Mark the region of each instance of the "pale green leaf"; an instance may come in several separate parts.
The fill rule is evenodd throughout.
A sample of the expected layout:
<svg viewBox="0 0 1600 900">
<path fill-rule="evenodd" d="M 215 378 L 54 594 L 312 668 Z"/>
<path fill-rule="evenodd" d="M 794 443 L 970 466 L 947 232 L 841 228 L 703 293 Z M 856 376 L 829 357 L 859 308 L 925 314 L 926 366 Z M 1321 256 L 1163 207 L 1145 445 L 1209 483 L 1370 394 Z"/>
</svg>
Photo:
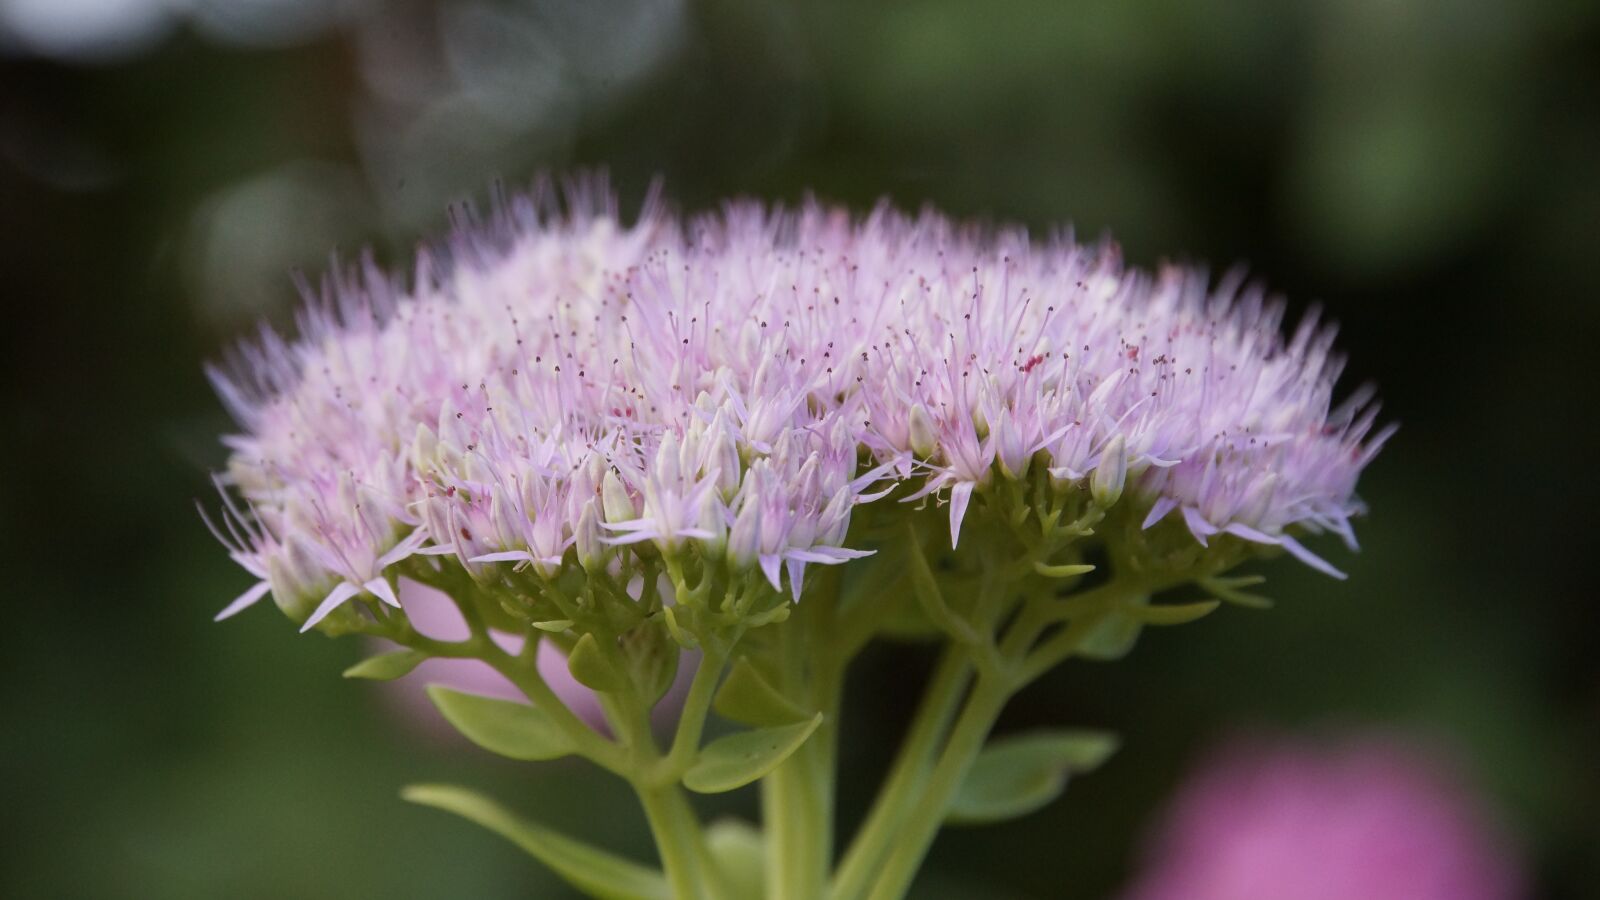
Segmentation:
<svg viewBox="0 0 1600 900">
<path fill-rule="evenodd" d="M 1113 609 L 1105 614 L 1083 637 L 1074 652 L 1080 657 L 1093 660 L 1108 661 L 1121 659 L 1131 652 L 1144 625 L 1136 616 L 1137 610 Z"/>
<path fill-rule="evenodd" d="M 683 782 L 686 787 L 699 793 L 717 793 L 732 790 L 752 782 L 771 772 L 800 747 L 821 723 L 823 716 L 819 713 L 807 721 L 786 725 L 744 731 L 718 739 L 703 747 L 695 762 L 684 775 Z"/>
<path fill-rule="evenodd" d="M 478 746 L 509 758 L 528 761 L 555 759 L 575 752 L 576 748 L 571 738 L 544 713 L 531 705 L 460 692 L 440 685 L 430 685 L 427 689 L 429 696 L 450 724 Z"/>
<path fill-rule="evenodd" d="M 672 900 L 670 887 L 659 871 L 572 839 L 520 817 L 479 793 L 455 786 L 423 784 L 404 788 L 400 796 L 408 801 L 454 813 L 486 828 L 516 844 L 584 893 L 603 900 Z"/>
<path fill-rule="evenodd" d="M 627 675 L 606 659 L 592 633 L 585 633 L 576 643 L 568 656 L 568 668 L 574 679 L 583 685 L 599 692 L 614 693 L 627 688 Z"/>
<path fill-rule="evenodd" d="M 981 751 L 952 801 L 945 818 L 953 824 L 987 824 L 1020 817 L 1045 807 L 1064 790 L 1070 774 L 1091 771 L 1105 761 L 1119 745 L 1116 737 L 1108 733 L 1095 731 L 1047 730 L 1000 738 L 993 741 Z"/>
<path fill-rule="evenodd" d="M 396 679 L 410 673 L 418 665 L 428 658 L 427 654 L 414 650 L 400 650 L 374 656 L 357 663 L 346 669 L 342 674 L 344 678 L 355 678 L 384 681 Z"/>
<path fill-rule="evenodd" d="M 809 713 L 785 697 L 764 678 L 757 669 L 743 657 L 734 664 L 715 697 L 712 708 L 722 717 L 743 724 L 755 726 L 785 725 L 804 721 L 810 717 Z"/>
</svg>

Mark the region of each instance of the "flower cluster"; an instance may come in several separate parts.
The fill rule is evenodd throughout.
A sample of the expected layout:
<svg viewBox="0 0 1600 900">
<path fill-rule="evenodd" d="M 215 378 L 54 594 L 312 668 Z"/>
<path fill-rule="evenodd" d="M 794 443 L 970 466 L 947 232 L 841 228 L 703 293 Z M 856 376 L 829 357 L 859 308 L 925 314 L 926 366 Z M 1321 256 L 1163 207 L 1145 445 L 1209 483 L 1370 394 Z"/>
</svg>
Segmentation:
<svg viewBox="0 0 1600 900">
<path fill-rule="evenodd" d="M 513 563 L 549 576 L 574 563 L 590 569 L 645 541 L 667 554 L 689 551 L 755 572 L 798 599 L 807 565 L 839 563 L 861 553 L 843 545 L 855 505 L 932 497 L 947 504 L 952 545 L 975 491 L 1043 469 L 1057 490 L 1091 490 L 1103 504 L 1135 498 L 1145 525 L 1177 515 L 1200 544 L 1220 534 L 1282 548 L 1331 573 L 1292 533 L 1331 531 L 1350 541 L 1356 478 L 1383 441 L 1366 394 L 1334 407 L 1333 331 L 1310 317 L 1284 339 L 1279 305 L 1232 281 L 1211 289 L 1202 273 L 1170 267 L 1153 276 L 1124 268 L 1114 248 L 961 226 L 931 211 L 911 217 L 882 206 L 863 219 L 815 202 L 789 212 L 743 202 L 682 222 L 650 204 L 632 226 L 622 225 L 604 189 L 579 186 L 561 200 L 549 189 L 502 203 L 490 220 L 463 223 L 448 242 L 422 254 L 409 286 L 369 265 L 333 274 L 303 312 L 297 341 L 266 333 L 216 385 L 244 431 L 231 439 L 224 541 L 260 582 L 222 612 L 228 616 L 266 595 L 310 628 L 359 595 L 398 605 L 386 573 L 414 553 L 452 557 L 471 572 Z"/>
<path fill-rule="evenodd" d="M 1309 900 L 1509 900 L 1525 896 L 1519 856 L 1481 800 L 1441 754 L 1390 735 L 1357 733 L 1326 738 L 1291 737 L 1235 739 L 1214 752 L 1184 785 L 1150 847 L 1146 869 L 1124 900 L 1263 900 L 1292 897 Z"/>
</svg>

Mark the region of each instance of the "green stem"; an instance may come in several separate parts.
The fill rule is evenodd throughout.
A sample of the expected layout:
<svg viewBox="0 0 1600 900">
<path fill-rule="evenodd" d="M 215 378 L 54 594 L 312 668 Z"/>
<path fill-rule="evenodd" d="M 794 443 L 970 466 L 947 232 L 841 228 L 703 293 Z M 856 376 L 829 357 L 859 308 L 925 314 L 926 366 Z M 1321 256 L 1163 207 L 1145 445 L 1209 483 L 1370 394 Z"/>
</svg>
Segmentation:
<svg viewBox="0 0 1600 900">
<path fill-rule="evenodd" d="M 950 740 L 927 782 L 919 786 L 918 802 L 895 832 L 892 846 L 867 896 L 869 900 L 898 900 L 906 896 L 919 869 L 941 826 L 950 802 L 982 748 L 992 726 L 1012 693 L 1012 685 L 1005 680 L 986 675 L 979 679 L 951 733 Z"/>
<path fill-rule="evenodd" d="M 652 734 L 647 705 L 635 685 L 626 690 L 599 694 L 606 715 L 627 753 L 625 777 L 630 781 L 646 814 L 668 884 L 675 900 L 714 900 L 722 896 L 714 863 L 711 859 L 698 818 L 673 772 L 671 778 L 661 778 L 661 772 L 668 759 L 660 753 Z M 622 661 L 612 640 L 601 642 L 602 653 L 622 672 Z M 717 663 L 708 679 L 713 682 L 721 665 Z"/>
<path fill-rule="evenodd" d="M 602 736 L 576 715 L 546 683 L 538 672 L 533 658 L 511 657 L 488 640 L 482 659 L 513 684 L 542 712 L 546 715 L 574 741 L 581 754 L 607 770 L 626 777 L 631 770 L 627 755 L 621 747 Z"/>
<path fill-rule="evenodd" d="M 668 767 L 674 782 L 692 761 L 699 748 L 700 741 L 719 679 L 727 661 L 727 653 L 707 642 L 702 645 L 703 649 L 686 698 L 668 757 Z"/>
<path fill-rule="evenodd" d="M 646 814 L 658 851 L 665 874 L 675 900 L 706 900 L 717 896 L 713 890 L 708 856 L 704 850 L 704 840 L 698 820 L 683 791 L 674 785 L 650 786 L 635 784 L 636 791 Z"/>
<path fill-rule="evenodd" d="M 828 865 L 830 825 L 826 798 L 833 792 L 832 773 L 820 765 L 815 753 L 820 733 L 816 734 L 762 782 L 763 821 L 767 836 L 767 872 L 768 896 L 774 900 L 815 900 L 822 896 Z M 803 623 L 794 621 L 777 633 L 777 649 L 783 691 L 810 705 L 815 699 L 806 675 L 816 676 L 823 666 L 813 667 L 808 674 L 807 656 L 821 651 L 819 646 L 809 646 Z M 831 717 L 825 713 L 823 727 L 832 726 Z M 802 609 L 802 615 L 815 616 L 816 610 Z"/>
<path fill-rule="evenodd" d="M 889 849 L 898 839 L 899 830 L 935 762 L 939 742 L 955 714 L 971 678 L 971 668 L 967 653 L 959 646 L 950 646 L 944 652 L 932 676 L 918 711 L 885 782 L 838 869 L 830 896 L 836 900 L 854 900 L 866 891 Z"/>
</svg>

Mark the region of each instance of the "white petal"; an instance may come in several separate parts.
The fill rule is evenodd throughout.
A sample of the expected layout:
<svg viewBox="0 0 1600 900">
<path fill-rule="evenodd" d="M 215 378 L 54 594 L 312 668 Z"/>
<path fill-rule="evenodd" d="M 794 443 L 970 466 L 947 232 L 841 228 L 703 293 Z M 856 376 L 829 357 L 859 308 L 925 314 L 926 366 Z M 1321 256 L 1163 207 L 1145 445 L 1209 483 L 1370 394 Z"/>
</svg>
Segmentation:
<svg viewBox="0 0 1600 900">
<path fill-rule="evenodd" d="M 230 617 L 253 605 L 263 597 L 270 589 L 270 584 L 266 581 L 260 581 L 231 602 L 214 617 L 214 621 L 221 621 Z"/>
<path fill-rule="evenodd" d="M 1178 501 L 1169 497 L 1159 497 L 1141 525 L 1141 530 L 1147 530 L 1162 519 L 1178 505 Z"/>
<path fill-rule="evenodd" d="M 300 630 L 302 634 L 309 630 L 333 612 L 350 598 L 360 593 L 360 588 L 348 582 L 342 582 L 335 587 L 310 616 Z"/>
<path fill-rule="evenodd" d="M 377 597 L 384 602 L 393 607 L 400 608 L 400 603 L 386 579 L 379 577 L 370 580 L 363 584 L 363 588 Z"/>
<path fill-rule="evenodd" d="M 420 528 L 415 530 L 392 549 L 377 559 L 375 566 L 379 571 L 405 559 L 417 552 L 422 543 L 427 540 L 427 534 Z"/>
<path fill-rule="evenodd" d="M 778 554 L 761 554 L 758 560 L 764 573 L 775 590 L 781 590 L 780 570 L 781 558 Z"/>
<path fill-rule="evenodd" d="M 951 496 L 950 525 L 952 549 L 957 546 L 961 525 L 967 510 L 974 487 L 972 482 L 963 482 L 952 488 Z"/>
<path fill-rule="evenodd" d="M 1342 580 L 1346 578 L 1346 574 L 1310 551 L 1292 537 L 1285 535 L 1281 537 L 1282 546 L 1292 555 L 1308 566 L 1334 578 Z"/>
<path fill-rule="evenodd" d="M 789 575 L 792 597 L 794 601 L 798 602 L 801 594 L 805 562 L 791 556 L 786 562 L 786 567 Z"/>
</svg>

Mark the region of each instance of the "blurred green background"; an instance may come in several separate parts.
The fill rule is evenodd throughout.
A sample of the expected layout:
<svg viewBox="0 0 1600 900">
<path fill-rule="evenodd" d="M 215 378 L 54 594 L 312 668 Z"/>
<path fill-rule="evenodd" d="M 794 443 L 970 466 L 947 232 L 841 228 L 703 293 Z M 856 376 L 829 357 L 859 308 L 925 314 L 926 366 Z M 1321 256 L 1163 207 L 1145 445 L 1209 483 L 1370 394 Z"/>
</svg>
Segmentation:
<svg viewBox="0 0 1600 900">
<path fill-rule="evenodd" d="M 1098 899 L 1125 881 L 1162 800 L 1209 741 L 1236 728 L 1400 727 L 1452 746 L 1524 846 L 1542 898 L 1600 897 L 1600 676 L 1590 545 L 1596 504 L 1594 342 L 1600 335 L 1600 7 L 1557 0 L 1325 0 L 776 2 L 0 0 L 0 261 L 4 274 L 0 364 L 0 537 L 6 634 L 0 641 L 0 896 L 66 898 L 567 897 L 540 866 L 485 832 L 397 799 L 402 783 L 445 779 L 487 787 L 547 821 L 644 857 L 650 846 L 627 790 L 580 764 L 506 765 L 400 720 L 371 687 L 337 678 L 359 646 L 299 635 L 267 606 L 220 626 L 210 616 L 246 585 L 194 514 L 230 425 L 200 371 L 261 318 L 286 322 L 296 300 L 288 274 L 367 247 L 399 266 L 419 237 L 442 229 L 447 205 L 544 170 L 603 165 L 633 201 L 657 173 L 685 209 L 734 193 L 795 200 L 807 188 L 862 209 L 881 195 L 970 216 L 1114 233 L 1132 260 L 1242 263 L 1298 306 L 1321 300 L 1342 323 L 1351 381 L 1375 379 L 1402 430 L 1365 479 L 1361 555 L 1324 547 L 1352 576 L 1339 584 L 1282 561 L 1267 565 L 1276 611 L 1230 610 L 1189 628 L 1153 633 L 1123 665 L 1071 664 L 1025 694 L 1001 727 L 1056 721 L 1115 728 L 1126 736 L 1125 752 L 1046 811 L 1004 826 L 946 833 L 917 896 Z M 928 661 L 922 648 L 893 646 L 861 662 L 847 712 L 844 815 L 859 815 Z"/>
</svg>

